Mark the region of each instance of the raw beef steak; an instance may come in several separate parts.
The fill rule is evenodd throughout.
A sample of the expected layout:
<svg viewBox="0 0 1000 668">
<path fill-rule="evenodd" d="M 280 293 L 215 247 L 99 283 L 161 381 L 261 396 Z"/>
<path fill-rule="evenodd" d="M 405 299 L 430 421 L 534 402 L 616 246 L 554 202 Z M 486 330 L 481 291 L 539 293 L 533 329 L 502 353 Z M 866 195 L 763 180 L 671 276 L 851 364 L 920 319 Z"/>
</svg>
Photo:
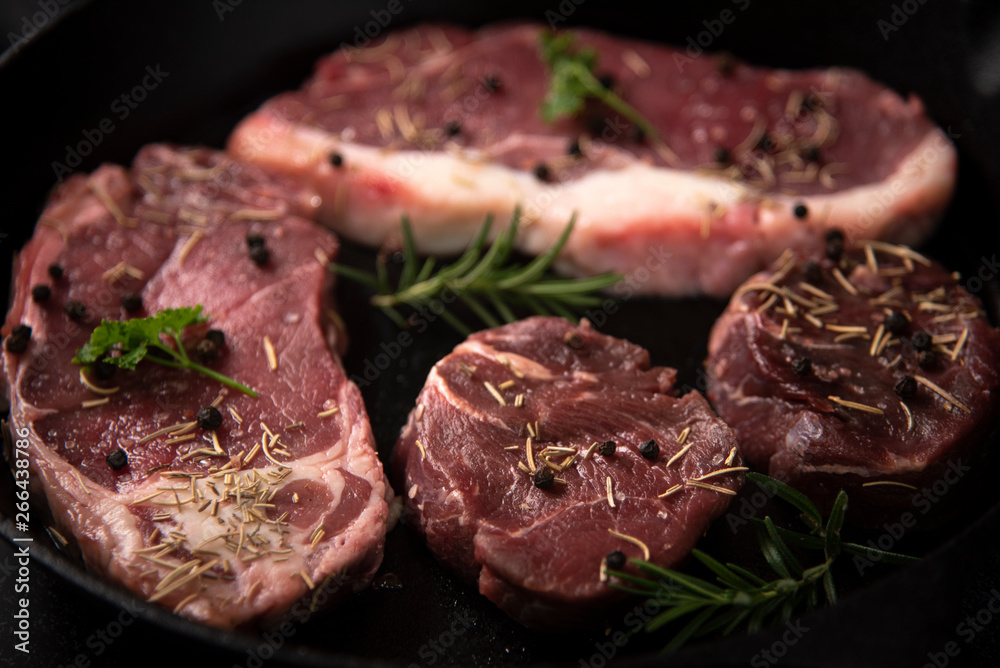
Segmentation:
<svg viewBox="0 0 1000 668">
<path fill-rule="evenodd" d="M 648 353 L 636 345 L 598 333 L 585 323 L 577 327 L 560 318 L 537 317 L 472 335 L 433 368 L 396 446 L 393 465 L 412 525 L 425 536 L 431 551 L 515 619 L 534 628 L 559 628 L 595 619 L 622 595 L 602 578 L 606 556 L 616 551 L 671 567 L 685 557 L 713 519 L 724 511 L 743 479 L 734 436 L 696 391 L 677 399 L 672 393 L 675 370 L 650 367 Z"/>
<path fill-rule="evenodd" d="M 17 257 L 12 307 L 4 324 L 3 379 L 9 397 L 11 427 L 31 444 L 26 450 L 36 493 L 45 497 L 59 529 L 77 541 L 88 567 L 139 594 L 194 619 L 223 628 L 280 618 L 301 599 L 308 608 L 323 591 L 323 600 L 365 585 L 381 561 L 390 491 L 384 479 L 360 393 L 346 377 L 334 349 L 344 343 L 330 304 L 332 280 L 325 263 L 338 249 L 337 239 L 301 217 L 313 206 L 311 193 L 216 152 L 154 145 L 141 150 L 130 172 L 112 164 L 69 179 L 54 193 L 30 242 Z M 105 362 L 84 370 L 70 362 L 102 319 L 127 319 L 200 304 L 210 316 L 208 324 L 185 329 L 186 349 L 213 370 L 253 387 L 259 394 L 256 399 L 192 371 L 167 368 L 144 360 L 135 371 L 116 370 Z"/>
<path fill-rule="evenodd" d="M 596 49 L 596 75 L 649 120 L 663 141 L 645 135 L 625 117 L 601 103 L 588 103 L 580 115 L 548 125 L 538 111 L 550 85 L 550 72 L 539 56 L 541 25 L 495 25 L 475 32 L 429 24 L 393 34 L 365 49 L 342 49 L 323 59 L 301 89 L 276 96 L 239 124 L 227 146 L 235 156 L 288 174 L 315 187 L 321 196 L 320 220 L 348 238 L 372 245 L 397 242 L 401 215 L 410 217 L 420 251 L 442 255 L 462 250 L 490 212 L 502 222 L 520 205 L 526 221 L 518 246 L 533 255 L 550 247 L 576 211 L 579 225 L 562 254 L 559 267 L 572 276 L 655 268 L 648 280 L 636 280 L 632 291 L 666 295 L 709 294 L 727 297 L 738 284 L 776 258 L 785 247 L 812 248 L 818 232 L 835 226 L 851 237 L 915 244 L 924 239 L 954 190 L 956 151 L 944 133 L 927 118 L 919 98 L 905 99 L 853 69 L 787 71 L 754 67 L 720 56 L 691 57 L 683 50 L 576 29 L 577 47 Z M 650 260 L 670 252 L 669 262 Z"/>
</svg>

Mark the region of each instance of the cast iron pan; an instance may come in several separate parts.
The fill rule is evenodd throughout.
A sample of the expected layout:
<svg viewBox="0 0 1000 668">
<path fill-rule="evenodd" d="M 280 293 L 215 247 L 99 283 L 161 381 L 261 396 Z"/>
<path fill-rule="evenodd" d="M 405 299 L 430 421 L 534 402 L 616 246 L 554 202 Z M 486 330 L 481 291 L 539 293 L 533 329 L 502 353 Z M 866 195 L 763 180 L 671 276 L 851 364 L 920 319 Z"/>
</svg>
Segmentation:
<svg viewBox="0 0 1000 668">
<path fill-rule="evenodd" d="M 795 626 L 703 642 L 665 659 L 657 652 L 667 639 L 638 634 L 620 648 L 602 630 L 552 636 L 529 633 L 437 566 L 415 535 L 404 527 L 391 532 L 375 586 L 330 610 L 266 635 L 215 630 L 184 620 L 93 577 L 71 556 L 54 549 L 42 530 L 41 509 L 34 508 L 28 593 L 14 593 L 18 572 L 12 543 L 0 540 L 0 657 L 18 667 L 162 665 L 253 666 L 558 664 L 601 667 L 611 656 L 623 665 L 768 665 L 839 666 L 998 665 L 1000 621 L 990 609 L 1000 606 L 1000 493 L 984 465 L 946 493 L 958 512 L 922 531 L 908 531 L 892 548 L 927 556 L 920 564 L 904 569 L 873 569 L 862 581 L 848 562 L 839 574 L 844 598 L 838 606 L 802 617 Z M 304 80 L 315 58 L 354 37 L 385 12 L 388 2 L 203 2 L 135 3 L 111 0 L 75 6 L 0 61 L 6 130 L 2 262 L 8 268 L 17 249 L 27 240 L 56 175 L 53 162 L 68 164 L 70 148 L 87 139 L 94 147 L 72 168 L 90 171 L 104 160 L 127 164 L 142 144 L 159 141 L 220 146 L 235 122 L 269 96 Z M 852 65 L 905 93 L 915 92 L 924 99 L 931 116 L 952 133 L 961 154 L 959 191 L 943 225 L 924 250 L 967 277 L 975 276 L 1000 249 L 994 194 L 1000 190 L 1000 133 L 993 122 L 998 116 L 1000 14 L 983 3 L 855 1 L 812 7 L 812 3 L 715 0 L 654 14 L 630 3 L 569 0 L 533 3 L 522 0 L 491 8 L 455 1 L 402 0 L 388 30 L 434 19 L 474 26 L 511 17 L 593 26 L 623 34 L 684 45 L 702 42 L 760 64 L 785 67 Z M 676 366 L 685 389 L 699 388 L 707 331 L 725 304 L 716 300 L 630 300 L 598 327 L 650 348 L 654 364 Z M 363 390 L 382 457 L 386 457 L 431 365 L 459 340 L 444 326 L 431 328 Z M 361 375 L 382 341 L 395 337 L 393 325 L 367 308 L 363 291 L 343 283 L 337 289 L 354 343 L 345 361 L 349 373 Z M 752 536 L 718 522 L 705 539 L 709 550 L 725 559 L 752 560 L 756 551 Z M 19 597 L 30 596 L 31 655 L 15 652 L 13 609 Z M 13 483 L 6 472 L 0 479 L 0 530 L 8 540 L 19 535 L 12 527 Z M 148 67 L 160 71 L 162 80 L 132 109 L 114 101 L 142 82 Z M 342 260 L 357 266 L 371 266 L 373 252 L 346 244 Z M 995 316 L 999 292 L 994 279 L 978 290 Z M 630 631 L 637 617 L 624 608 L 614 629 Z M 852 534 L 857 540 L 878 539 L 884 531 Z M 715 22 L 725 9 L 733 13 L 731 23 Z M 750 484 L 735 509 L 754 492 Z M 99 130 L 107 118 L 114 130 Z M 994 435 L 985 448 L 1000 446 Z"/>
</svg>

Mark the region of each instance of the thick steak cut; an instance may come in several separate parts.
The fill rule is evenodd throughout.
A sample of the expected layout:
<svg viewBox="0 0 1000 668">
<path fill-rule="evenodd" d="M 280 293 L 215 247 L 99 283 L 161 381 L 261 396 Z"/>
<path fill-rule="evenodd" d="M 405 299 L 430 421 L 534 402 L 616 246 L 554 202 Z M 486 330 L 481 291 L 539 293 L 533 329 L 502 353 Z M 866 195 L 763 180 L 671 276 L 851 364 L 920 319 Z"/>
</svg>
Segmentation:
<svg viewBox="0 0 1000 668">
<path fill-rule="evenodd" d="M 472 335 L 434 367 L 398 442 L 392 466 L 406 500 L 409 522 L 424 535 L 432 552 L 516 620 L 535 628 L 560 628 L 598 617 L 621 594 L 602 579 L 604 557 L 617 550 L 632 558 L 645 556 L 637 541 L 646 545 L 650 562 L 673 567 L 687 555 L 713 519 L 722 513 L 743 481 L 735 438 L 698 392 L 673 397 L 674 369 L 649 367 L 648 352 L 632 343 L 600 334 L 585 323 L 577 327 L 562 319 L 537 317 Z M 556 479 L 546 488 L 533 470 L 550 469 Z"/>
<path fill-rule="evenodd" d="M 333 349 L 343 342 L 330 301 L 332 281 L 324 262 L 338 251 L 337 239 L 298 215 L 309 214 L 313 194 L 214 151 L 155 146 L 142 149 L 130 172 L 114 165 L 68 179 L 52 196 L 33 237 L 16 259 L 13 304 L 4 326 L 3 377 L 10 400 L 12 429 L 29 435 L 32 483 L 48 502 L 58 528 L 78 541 L 88 567 L 141 595 L 207 624 L 229 627 L 280 617 L 302 599 L 308 607 L 326 583 L 325 600 L 367 583 L 381 560 L 390 492 L 381 470 L 360 392 L 348 381 Z M 257 389 L 255 399 L 191 371 L 171 369 L 147 362 L 101 381 L 96 365 L 86 381 L 70 359 L 103 318 L 119 320 L 199 303 L 211 314 L 208 327 L 223 331 L 225 340 L 210 368 Z M 212 432 L 195 424 L 198 410 L 213 403 L 222 414 L 222 424 Z M 262 265 L 250 259 L 247 235 L 262 237 L 269 256 Z M 13 327 L 31 326 L 31 340 L 19 355 Z M 187 349 L 192 352 L 206 333 L 187 330 Z M 33 287 L 50 286 L 46 299 L 33 299 Z M 72 301 L 86 308 L 81 318 L 71 319 Z"/>
<path fill-rule="evenodd" d="M 709 394 L 721 416 L 736 431 L 744 456 L 758 468 L 810 494 L 815 500 L 829 503 L 841 488 L 848 490 L 852 507 L 877 514 L 879 509 L 911 508 L 914 491 L 943 478 L 948 469 L 966 465 L 1000 405 L 1000 333 L 989 324 L 978 299 L 967 292 L 949 271 L 905 247 L 872 243 L 866 249 L 849 250 L 839 261 L 817 256 L 810 259 L 786 255 L 774 270 L 756 275 L 738 290 L 712 331 L 708 356 Z"/>
<path fill-rule="evenodd" d="M 314 186 L 321 195 L 320 220 L 348 238 L 374 245 L 397 240 L 401 215 L 410 216 L 419 249 L 430 254 L 462 251 L 489 212 L 504 222 L 520 204 L 528 222 L 518 241 L 521 249 L 534 255 L 551 246 L 575 211 L 579 224 L 561 257 L 561 270 L 574 275 L 652 270 L 649 277 L 636 276 L 632 290 L 650 294 L 679 295 L 705 293 L 727 297 L 738 284 L 773 261 L 786 247 L 813 248 L 818 230 L 839 226 L 852 238 L 879 239 L 912 244 L 923 240 L 953 191 L 957 158 L 951 142 L 927 117 L 918 98 L 905 99 L 852 69 L 774 71 L 708 55 L 691 58 L 685 51 L 584 29 L 574 30 L 579 46 L 596 48 L 598 74 L 659 130 L 663 144 L 639 134 L 627 119 L 601 104 L 590 103 L 581 115 L 549 126 L 539 116 L 539 106 L 549 87 L 550 73 L 539 57 L 541 25 L 497 25 L 477 31 L 427 25 L 392 34 L 367 49 L 345 48 L 322 59 L 302 89 L 273 97 L 237 127 L 227 146 L 234 155 L 286 173 Z"/>
</svg>

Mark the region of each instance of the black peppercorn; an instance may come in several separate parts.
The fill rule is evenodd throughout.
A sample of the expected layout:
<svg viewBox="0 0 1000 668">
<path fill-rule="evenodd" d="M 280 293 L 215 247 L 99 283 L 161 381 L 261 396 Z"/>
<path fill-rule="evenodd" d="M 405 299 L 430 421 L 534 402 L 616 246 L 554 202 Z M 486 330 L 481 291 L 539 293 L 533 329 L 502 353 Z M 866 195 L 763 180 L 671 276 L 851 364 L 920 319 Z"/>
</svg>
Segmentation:
<svg viewBox="0 0 1000 668">
<path fill-rule="evenodd" d="M 342 167 L 344 163 L 344 159 L 342 155 L 337 152 L 332 152 L 329 157 L 329 161 L 332 166 L 336 168 Z"/>
<path fill-rule="evenodd" d="M 47 301 L 51 295 L 51 289 L 49 285 L 45 284 L 36 284 L 31 291 L 33 302 L 40 303 Z"/>
<path fill-rule="evenodd" d="M 573 157 L 580 157 L 582 154 L 582 150 L 578 139 L 574 139 L 569 142 L 567 149 L 567 154 Z"/>
<path fill-rule="evenodd" d="M 772 137 L 767 133 L 763 133 L 756 144 L 756 148 L 769 153 L 775 149 L 776 145 Z"/>
<path fill-rule="evenodd" d="M 445 131 L 446 135 L 452 137 L 458 135 L 461 131 L 462 127 L 460 122 L 456 120 L 451 120 L 446 123 L 445 127 Z"/>
<path fill-rule="evenodd" d="M 815 285 L 823 282 L 823 273 L 820 264 L 812 260 L 808 260 L 803 263 L 803 272 L 805 280 L 809 283 Z"/>
<path fill-rule="evenodd" d="M 225 335 L 223 331 L 216 329 L 211 329 L 206 333 L 205 338 L 211 341 L 215 344 L 217 348 L 222 348 L 225 344 Z"/>
<path fill-rule="evenodd" d="M 640 445 L 639 450 L 640 455 L 649 460 L 655 460 L 659 454 L 659 446 L 653 439 L 646 441 Z"/>
<path fill-rule="evenodd" d="M 29 325 L 19 324 L 14 327 L 11 333 L 7 338 L 5 342 L 5 347 L 7 351 L 13 354 L 23 354 L 26 350 L 30 341 L 32 330 Z"/>
<path fill-rule="evenodd" d="M 806 161 L 810 163 L 818 163 L 820 160 L 820 149 L 816 146 L 811 144 L 802 148 L 800 155 Z"/>
<path fill-rule="evenodd" d="M 792 363 L 792 368 L 795 374 L 799 376 L 807 376 L 812 370 L 812 364 L 811 359 L 804 357 L 794 359 Z"/>
<path fill-rule="evenodd" d="M 133 291 L 122 296 L 121 301 L 121 305 L 124 310 L 129 313 L 133 313 L 141 309 L 143 304 L 141 296 Z"/>
<path fill-rule="evenodd" d="M 75 300 L 70 300 L 65 305 L 64 310 L 67 316 L 72 320 L 77 321 L 83 319 L 86 315 L 86 308 L 84 304 Z"/>
<path fill-rule="evenodd" d="M 613 570 L 621 570 L 626 564 L 626 557 L 624 553 L 618 550 L 616 550 L 607 554 L 605 558 L 606 568 Z"/>
<path fill-rule="evenodd" d="M 933 351 L 927 350 L 923 350 L 918 353 L 917 360 L 918 366 L 922 369 L 927 370 L 931 369 L 936 365 L 937 357 Z"/>
<path fill-rule="evenodd" d="M 208 430 L 217 430 L 222 423 L 222 415 L 220 411 L 213 406 L 205 406 L 198 411 L 197 416 L 197 422 L 199 427 Z"/>
<path fill-rule="evenodd" d="M 884 323 L 887 329 L 891 334 L 898 335 L 906 331 L 909 323 L 908 319 L 901 313 L 893 310 L 885 319 Z"/>
<path fill-rule="evenodd" d="M 909 398 L 915 395 L 917 388 L 917 384 L 914 378 L 908 375 L 903 375 L 895 385 L 894 390 L 897 395 L 902 398 Z"/>
<path fill-rule="evenodd" d="M 718 164 L 729 164 L 731 161 L 731 155 L 729 150 L 725 147 L 719 146 L 714 151 L 713 161 Z"/>
<path fill-rule="evenodd" d="M 603 456 L 607 457 L 611 456 L 615 453 L 616 449 L 616 442 L 609 440 L 600 444 L 597 449 L 598 453 Z"/>
<path fill-rule="evenodd" d="M 57 280 L 61 279 L 64 274 L 64 272 L 61 266 L 57 264 L 51 264 L 48 268 L 48 273 L 53 280 Z"/>
<path fill-rule="evenodd" d="M 843 254 L 844 250 L 844 244 L 843 240 L 834 238 L 835 239 L 828 239 L 826 243 L 824 251 L 827 258 L 834 261 L 839 261 Z"/>
<path fill-rule="evenodd" d="M 269 252 L 265 246 L 261 245 L 250 247 L 249 256 L 252 261 L 259 266 L 263 266 L 267 264 L 269 260 Z"/>
<path fill-rule="evenodd" d="M 249 250 L 256 247 L 261 247 L 265 246 L 266 241 L 264 237 L 260 235 L 256 234 L 248 234 L 246 237 L 246 242 Z"/>
<path fill-rule="evenodd" d="M 501 86 L 501 79 L 495 74 L 488 74 L 482 81 L 483 85 L 488 92 L 492 93 L 498 91 Z"/>
<path fill-rule="evenodd" d="M 128 465 L 128 455 L 123 449 L 116 449 L 106 456 L 106 461 L 109 467 L 113 470 L 120 470 Z"/>
<path fill-rule="evenodd" d="M 533 172 L 534 176 L 539 180 L 544 182 L 548 182 L 552 176 L 549 167 L 544 162 L 540 162 L 535 165 Z"/>
<path fill-rule="evenodd" d="M 836 228 L 832 228 L 825 233 L 825 239 L 827 242 L 832 241 L 838 241 L 843 242 L 845 238 L 843 233 L 840 229 Z"/>
<path fill-rule="evenodd" d="M 541 489 L 547 489 L 551 487 L 554 481 L 555 476 L 553 471 L 546 466 L 542 466 L 537 468 L 532 475 L 532 481 L 535 486 Z"/>
<path fill-rule="evenodd" d="M 921 351 L 928 349 L 932 343 L 932 338 L 926 331 L 919 330 L 914 332 L 911 338 L 911 343 L 916 350 Z"/>
<path fill-rule="evenodd" d="M 805 219 L 808 215 L 809 211 L 807 206 L 801 202 L 797 202 L 792 209 L 793 215 L 798 219 Z"/>
<path fill-rule="evenodd" d="M 218 355 L 218 350 L 216 345 L 212 340 L 205 338 L 198 342 L 194 348 L 194 352 L 199 361 L 205 363 L 209 363 L 215 360 Z"/>
</svg>

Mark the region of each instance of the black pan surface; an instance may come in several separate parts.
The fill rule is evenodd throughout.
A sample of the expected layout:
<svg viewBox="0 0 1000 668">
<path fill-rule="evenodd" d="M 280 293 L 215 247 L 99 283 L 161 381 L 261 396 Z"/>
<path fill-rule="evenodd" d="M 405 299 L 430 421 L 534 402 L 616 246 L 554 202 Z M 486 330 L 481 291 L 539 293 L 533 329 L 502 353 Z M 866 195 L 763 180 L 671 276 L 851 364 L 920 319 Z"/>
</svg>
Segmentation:
<svg viewBox="0 0 1000 668">
<path fill-rule="evenodd" d="M 862 580 L 848 561 L 839 574 L 845 596 L 839 605 L 756 635 L 703 642 L 666 659 L 656 652 L 667 639 L 637 635 L 618 648 L 612 631 L 632 629 L 641 613 L 628 607 L 614 613 L 611 636 L 599 630 L 550 637 L 526 631 L 436 565 L 416 536 L 404 527 L 391 532 L 376 585 L 333 609 L 263 634 L 216 631 L 174 616 L 89 575 L 76 559 L 55 549 L 45 536 L 38 507 L 34 509 L 30 544 L 12 524 L 13 486 L 6 471 L 0 480 L 0 625 L 0 664 L 31 667 L 168 665 L 254 666 L 556 664 L 599 668 L 612 660 L 627 665 L 670 665 L 935 666 L 1000 664 L 1000 597 L 1000 492 L 984 464 L 946 495 L 957 511 L 924 531 L 907 531 L 893 548 L 927 556 L 909 569 L 874 569 Z M 220 146 L 234 123 L 268 96 L 301 83 L 316 58 L 384 18 L 387 2 L 204 2 L 136 3 L 111 0 L 72 7 L 60 20 L 50 19 L 27 44 L 17 40 L 0 63 L 6 137 L 5 213 L 0 247 L 5 267 L 29 235 L 61 165 L 88 171 L 103 161 L 129 162 L 139 146 L 154 140 Z M 400 0 L 400 9 L 383 31 L 427 20 L 446 20 L 471 26 L 514 17 L 596 28 L 683 45 L 709 42 L 710 50 L 728 50 L 752 62 L 776 66 L 855 65 L 904 93 L 917 92 L 960 147 L 960 190 L 939 232 L 924 250 L 967 277 L 988 273 L 1000 244 L 995 221 L 1000 180 L 1000 135 L 996 123 L 1000 82 L 1000 15 L 986 3 L 846 2 L 816 7 L 806 3 L 717 0 L 669 9 L 669 18 L 632 3 L 568 0 L 486 7 L 451 1 Z M 698 390 L 708 328 L 725 304 L 714 300 L 634 300 L 596 326 L 650 348 L 654 363 L 678 367 L 680 384 Z M 460 339 L 438 322 L 362 389 L 384 460 L 430 367 Z M 396 337 L 392 324 L 366 307 L 364 291 L 343 283 L 337 289 L 353 342 L 344 364 L 361 379 L 382 342 Z M 755 557 L 752 533 L 731 531 L 723 520 L 704 539 L 711 553 L 742 562 Z M 14 611 L 23 595 L 29 597 L 31 655 L 16 652 Z M 115 100 L 141 82 L 151 67 L 162 79 L 127 113 Z M 20 578 L 15 550 L 30 549 L 29 592 L 15 592 Z M 346 244 L 342 261 L 370 268 L 373 252 Z M 996 315 L 999 290 L 994 279 L 977 290 Z M 853 534 L 861 542 L 893 533 L 890 527 Z M 755 490 L 749 489 L 733 504 L 736 510 Z M 49 7 L 41 0 L 26 17 Z M 735 19 L 717 23 L 725 9 Z M 106 118 L 114 129 L 99 130 Z M 1000 446 L 995 436 L 985 446 Z"/>
</svg>

